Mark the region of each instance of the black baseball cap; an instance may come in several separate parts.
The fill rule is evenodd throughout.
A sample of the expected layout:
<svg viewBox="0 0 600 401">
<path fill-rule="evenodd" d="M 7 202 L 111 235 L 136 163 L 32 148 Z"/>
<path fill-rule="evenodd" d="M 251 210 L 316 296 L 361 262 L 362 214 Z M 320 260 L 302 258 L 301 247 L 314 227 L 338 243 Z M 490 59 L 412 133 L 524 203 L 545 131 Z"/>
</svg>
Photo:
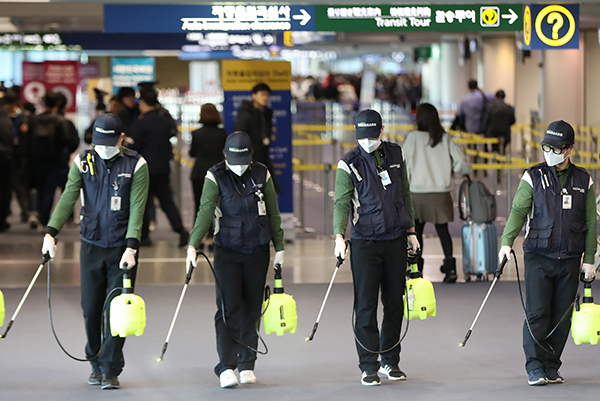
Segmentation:
<svg viewBox="0 0 600 401">
<path fill-rule="evenodd" d="M 377 138 L 381 135 L 382 123 L 381 115 L 376 111 L 371 109 L 367 109 L 360 112 L 356 117 L 356 123 L 355 127 L 356 131 L 356 139 Z"/>
<path fill-rule="evenodd" d="M 229 135 L 226 140 L 225 147 L 225 152 L 227 163 L 231 165 L 246 165 L 251 163 L 252 159 L 252 143 L 247 133 L 240 131 L 236 131 Z"/>
<path fill-rule="evenodd" d="M 114 146 L 117 144 L 122 133 L 122 127 L 121 120 L 116 115 L 109 113 L 98 116 L 93 125 L 92 145 L 99 145 Z"/>
<path fill-rule="evenodd" d="M 561 149 L 566 146 L 574 143 L 575 139 L 575 135 L 573 127 L 568 123 L 562 120 L 555 121 L 550 123 L 546 131 L 543 140 L 539 143 L 542 145 L 549 145 L 557 149 Z"/>
</svg>

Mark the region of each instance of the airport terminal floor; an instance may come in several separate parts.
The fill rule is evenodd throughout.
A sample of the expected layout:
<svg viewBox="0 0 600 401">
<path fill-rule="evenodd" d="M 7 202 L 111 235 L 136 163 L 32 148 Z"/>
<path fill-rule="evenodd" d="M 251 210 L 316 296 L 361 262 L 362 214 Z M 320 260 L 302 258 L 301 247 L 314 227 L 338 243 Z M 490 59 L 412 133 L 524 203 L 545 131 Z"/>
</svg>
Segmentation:
<svg viewBox="0 0 600 401">
<path fill-rule="evenodd" d="M 542 388 L 528 386 L 522 347 L 523 312 L 513 264 L 509 265 L 492 292 L 465 348 L 459 346 L 492 282 L 465 282 L 460 270 L 457 284 L 444 284 L 439 269 L 443 257 L 437 236 L 430 235 L 425 238 L 425 277 L 433 281 L 437 302 L 437 316 L 411 320 L 402 347 L 400 368 L 409 376 L 407 381 L 395 382 L 382 378 L 382 385 L 376 388 L 362 387 L 352 332 L 352 280 L 348 262 L 340 268 L 313 340 L 306 343 L 334 270 L 333 240 L 321 236 L 296 240 L 286 245 L 286 263 L 283 270 L 284 291 L 295 298 L 299 316 L 297 333 L 280 336 L 262 334 L 268 346 L 268 356 L 259 356 L 255 370 L 258 382 L 252 385 L 241 385 L 233 389 L 222 389 L 212 369 L 217 361 L 213 321 L 216 309 L 214 279 L 206 263 L 200 263 L 194 274 L 182 306 L 163 361 L 157 362 L 183 286 L 185 250 L 177 247 L 177 235 L 171 231 L 163 214 L 159 210 L 157 228 L 151 235 L 153 246 L 141 248 L 139 272 L 135 292 L 146 301 L 147 324 L 144 336 L 127 338 L 125 349 L 126 367 L 120 376 L 121 390 L 104 391 L 87 384 L 90 364 L 73 361 L 63 354 L 53 338 L 49 323 L 46 287 L 46 268 L 42 272 L 7 337 L 0 340 L 0 355 L 5 364 L 0 373 L 0 400 L 187 400 L 191 399 L 300 400 L 360 400 L 374 396 L 381 400 L 402 397 L 418 400 L 564 400 L 572 397 L 596 399 L 599 388 L 596 348 L 588 344 L 576 346 L 570 336 L 563 357 L 564 365 L 560 370 L 567 382 Z M 82 358 L 85 340 L 80 300 L 79 273 L 79 227 L 72 224 L 60 234 L 56 259 L 51 264 L 51 288 L 52 314 L 57 335 L 70 353 Z M 39 264 L 42 236 L 12 216 L 11 231 L 3 234 L 0 243 L 0 280 L 6 303 L 6 325 Z M 457 266 L 461 266 L 460 221 L 456 218 L 451 227 Z M 184 187 L 182 213 L 185 225 L 191 226 L 191 189 Z M 273 286 L 273 275 L 269 271 L 268 283 Z M 521 240 L 514 248 L 519 254 Z M 498 232 L 502 230 L 502 222 L 498 222 Z"/>
</svg>

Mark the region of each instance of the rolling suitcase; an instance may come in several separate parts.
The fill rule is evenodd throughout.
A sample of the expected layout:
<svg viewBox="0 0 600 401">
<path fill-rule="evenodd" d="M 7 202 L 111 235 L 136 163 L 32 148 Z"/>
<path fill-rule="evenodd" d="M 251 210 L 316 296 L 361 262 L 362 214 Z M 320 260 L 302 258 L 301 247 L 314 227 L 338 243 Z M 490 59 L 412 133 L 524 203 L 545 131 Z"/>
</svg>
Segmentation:
<svg viewBox="0 0 600 401">
<path fill-rule="evenodd" d="M 463 266 L 464 277 L 467 282 L 471 281 L 471 276 L 475 275 L 477 281 L 488 280 L 488 275 L 495 273 L 498 265 L 497 258 L 497 231 L 494 223 L 479 223 L 471 221 L 465 224 L 462 228 Z"/>
</svg>

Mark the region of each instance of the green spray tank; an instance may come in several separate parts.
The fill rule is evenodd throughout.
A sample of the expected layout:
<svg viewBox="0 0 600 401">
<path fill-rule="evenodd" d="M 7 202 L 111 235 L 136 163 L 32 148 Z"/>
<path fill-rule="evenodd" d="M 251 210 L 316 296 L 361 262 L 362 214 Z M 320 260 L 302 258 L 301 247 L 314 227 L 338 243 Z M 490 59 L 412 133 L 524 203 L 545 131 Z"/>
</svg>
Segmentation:
<svg viewBox="0 0 600 401">
<path fill-rule="evenodd" d="M 137 337 L 143 335 L 146 323 L 145 301 L 139 296 L 133 294 L 133 290 L 131 285 L 131 281 L 128 270 L 125 270 L 123 274 L 123 286 L 122 293 L 118 296 L 112 299 L 110 306 L 110 321 L 111 333 L 113 337 L 119 336 L 123 338 L 134 333 Z"/>
<path fill-rule="evenodd" d="M 406 292 L 403 297 L 404 301 L 404 309 L 408 316 L 408 321 L 418 316 L 422 321 L 429 316 L 436 317 L 436 303 L 433 285 L 430 281 L 422 277 L 422 273 L 418 269 L 417 261 L 418 257 L 418 253 L 408 253 L 408 263 L 411 269 L 410 278 L 406 284 Z"/>
<path fill-rule="evenodd" d="M 269 295 L 263 303 L 263 322 L 266 335 L 275 332 L 278 336 L 282 336 L 285 332 L 295 333 L 297 328 L 297 316 L 296 303 L 292 296 L 284 293 L 282 282 L 282 270 L 281 265 L 275 265 L 275 272 L 274 293 Z"/>
<path fill-rule="evenodd" d="M 5 310 L 4 297 L 2 292 L 0 290 L 0 326 L 3 326 L 5 315 Z"/>
<path fill-rule="evenodd" d="M 571 333 L 576 345 L 587 343 L 594 345 L 598 344 L 600 341 L 600 305 L 593 304 L 593 300 L 591 286 L 593 280 L 588 282 L 584 281 L 584 294 L 583 301 L 580 305 L 578 299 L 577 301 L 572 316 Z"/>
</svg>

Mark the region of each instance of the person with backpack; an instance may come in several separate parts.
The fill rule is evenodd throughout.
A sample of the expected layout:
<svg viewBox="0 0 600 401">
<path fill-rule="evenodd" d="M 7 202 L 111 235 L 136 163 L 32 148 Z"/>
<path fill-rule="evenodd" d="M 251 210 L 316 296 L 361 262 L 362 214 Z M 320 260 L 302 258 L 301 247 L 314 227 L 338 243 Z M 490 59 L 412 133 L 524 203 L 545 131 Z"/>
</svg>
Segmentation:
<svg viewBox="0 0 600 401">
<path fill-rule="evenodd" d="M 549 383 L 563 383 L 564 379 L 558 371 L 562 363 L 561 356 L 570 330 L 571 319 L 563 319 L 564 313 L 569 313 L 576 295 L 581 272 L 587 282 L 595 278 L 594 262 L 597 245 L 597 219 L 595 199 L 595 186 L 589 172 L 569 161 L 574 147 L 575 134 L 571 125 L 562 120 L 550 123 L 541 144 L 544 154 L 545 162 L 532 166 L 524 172 L 515 196 L 512 209 L 502 236 L 502 244 L 498 256 L 499 260 L 511 259 L 511 252 L 514 241 L 526 221 L 527 225 L 523 244 L 525 271 L 526 305 L 526 320 L 523 327 L 523 347 L 526 359 L 525 367 L 528 374 L 528 384 L 532 386 L 545 385 Z"/>
<path fill-rule="evenodd" d="M 457 282 L 456 261 L 453 255 L 453 247 L 452 238 L 448 229 L 448 222 L 454 220 L 453 201 L 451 195 L 453 173 L 464 175 L 469 174 L 470 166 L 463 151 L 456 145 L 451 137 L 445 131 L 441 124 L 437 110 L 434 106 L 428 103 L 423 103 L 417 107 L 416 114 L 417 130 L 409 133 L 403 145 L 407 171 L 415 213 L 415 224 L 418 242 L 423 245 L 423 233 L 425 224 L 429 222 L 434 224 L 444 252 L 444 261 L 440 269 L 445 275 L 443 282 L 450 283 Z M 419 270 L 423 271 L 424 259 L 419 256 L 418 261 Z"/>
</svg>

